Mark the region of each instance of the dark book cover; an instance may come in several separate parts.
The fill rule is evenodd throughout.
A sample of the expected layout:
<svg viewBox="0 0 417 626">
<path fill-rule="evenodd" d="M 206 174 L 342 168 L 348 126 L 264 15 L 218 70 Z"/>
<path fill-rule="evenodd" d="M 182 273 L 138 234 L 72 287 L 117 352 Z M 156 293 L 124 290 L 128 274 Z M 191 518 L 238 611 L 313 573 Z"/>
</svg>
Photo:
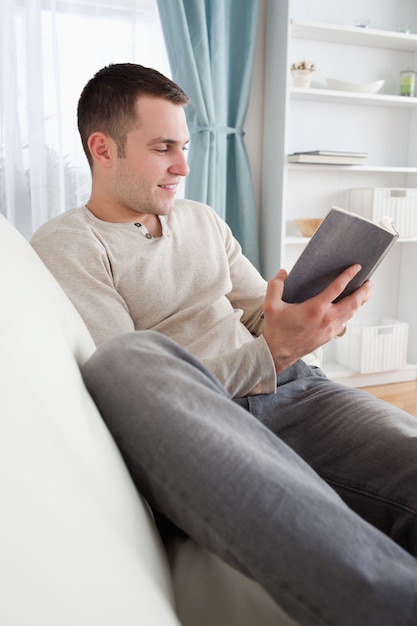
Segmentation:
<svg viewBox="0 0 417 626">
<path fill-rule="evenodd" d="M 398 238 L 398 234 L 393 227 L 389 218 L 384 218 L 383 223 L 377 224 L 359 215 L 333 206 L 312 237 L 290 272 L 284 286 L 283 300 L 290 303 L 295 303 L 303 301 L 317 295 L 348 267 L 359 262 L 362 268 L 335 302 L 350 294 L 369 279 Z"/>
</svg>

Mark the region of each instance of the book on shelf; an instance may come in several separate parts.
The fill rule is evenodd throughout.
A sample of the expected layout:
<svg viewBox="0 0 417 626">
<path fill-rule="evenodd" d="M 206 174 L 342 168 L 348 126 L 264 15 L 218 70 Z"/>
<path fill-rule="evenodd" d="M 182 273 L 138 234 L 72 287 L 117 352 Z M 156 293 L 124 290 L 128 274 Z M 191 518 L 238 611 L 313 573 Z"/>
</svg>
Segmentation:
<svg viewBox="0 0 417 626">
<path fill-rule="evenodd" d="M 359 263 L 362 268 L 337 298 L 335 302 L 352 293 L 370 278 L 397 240 L 399 235 L 394 226 L 392 218 L 384 216 L 378 224 L 358 214 L 336 207 L 332 207 L 306 246 L 290 272 L 284 285 L 283 300 L 290 303 L 301 302 L 319 294 L 338 276 L 349 266 Z"/>
<path fill-rule="evenodd" d="M 298 152 L 288 155 L 288 162 L 293 163 L 328 164 L 351 165 L 362 165 L 367 157 L 367 153 L 359 152 L 328 151 L 324 150 L 314 150 L 316 151 Z"/>
</svg>

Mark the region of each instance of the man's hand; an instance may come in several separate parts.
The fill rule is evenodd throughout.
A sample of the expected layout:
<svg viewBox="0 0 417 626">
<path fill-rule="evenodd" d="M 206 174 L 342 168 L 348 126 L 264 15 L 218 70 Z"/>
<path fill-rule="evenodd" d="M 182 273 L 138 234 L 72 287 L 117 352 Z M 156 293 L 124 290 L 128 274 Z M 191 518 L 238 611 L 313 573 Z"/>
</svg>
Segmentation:
<svg viewBox="0 0 417 626">
<path fill-rule="evenodd" d="M 343 333 L 347 322 L 361 306 L 370 298 L 373 281 L 368 281 L 353 293 L 335 304 L 332 303 L 343 291 L 347 285 L 360 270 L 360 265 L 353 265 L 347 269 L 324 290 L 317 296 L 298 304 L 288 304 L 282 300 L 283 287 L 288 273 L 281 269 L 274 278 L 269 281 L 263 307 L 264 321 L 264 335 L 272 354 L 277 373 L 282 372 L 298 359 L 323 345 L 336 336 Z"/>
</svg>

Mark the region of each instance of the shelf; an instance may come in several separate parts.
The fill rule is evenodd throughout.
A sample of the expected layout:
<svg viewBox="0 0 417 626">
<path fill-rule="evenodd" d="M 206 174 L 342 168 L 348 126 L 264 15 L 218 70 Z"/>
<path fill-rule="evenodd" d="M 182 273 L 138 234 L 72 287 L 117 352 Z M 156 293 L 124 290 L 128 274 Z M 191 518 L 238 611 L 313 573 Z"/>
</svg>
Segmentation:
<svg viewBox="0 0 417 626">
<path fill-rule="evenodd" d="M 367 374 L 363 374 L 354 371 L 342 366 L 338 363 L 334 362 L 324 362 L 322 368 L 328 377 L 342 384 L 352 387 L 363 387 L 411 381 L 417 380 L 417 364 L 408 363 L 404 369 L 382 372 L 376 372 Z"/>
<path fill-rule="evenodd" d="M 300 245 L 305 245 L 309 242 L 310 238 L 311 237 L 306 237 L 299 235 L 292 235 L 290 236 L 286 236 L 285 239 L 285 244 Z"/>
<path fill-rule="evenodd" d="M 312 39 L 328 42 L 384 48 L 396 50 L 413 52 L 417 51 L 417 36 L 414 34 L 408 34 L 396 32 L 346 26 L 335 24 L 312 22 L 301 22 L 291 21 L 292 33 L 293 37 Z"/>
<path fill-rule="evenodd" d="M 262 222 L 262 271 L 267 276 L 273 275 L 277 267 L 291 268 L 310 238 L 304 237 L 297 230 L 294 217 L 303 215 L 303 207 L 307 207 L 310 217 L 324 216 L 330 204 L 349 205 L 349 189 L 357 187 L 417 187 L 417 153 L 414 140 L 417 130 L 417 97 L 399 96 L 399 72 L 406 67 L 417 69 L 416 0 L 405 0 L 399 9 L 395 0 L 389 0 L 378 13 L 379 26 L 394 29 L 398 23 L 412 23 L 413 34 L 353 26 L 354 12 L 340 13 L 341 22 L 346 16 L 345 25 L 326 21 L 339 19 L 331 2 L 316 6 L 303 0 L 281 0 L 267 3 L 267 35 L 265 85 L 265 147 Z M 361 387 L 417 380 L 417 324 L 414 312 L 417 308 L 417 291 L 408 288 L 417 260 L 417 237 L 399 238 L 398 247 L 381 269 L 370 310 L 380 314 L 391 313 L 409 325 L 407 352 L 410 363 L 399 370 L 366 374 L 351 370 L 336 363 L 337 347 L 334 343 L 325 347 L 323 369 L 330 378 L 351 387 Z M 302 150 L 326 149 L 368 152 L 368 157 L 359 165 L 288 163 L 289 153 Z M 384 87 L 377 93 L 330 89 L 325 79 L 331 77 L 355 81 L 352 67 L 357 69 L 356 82 L 385 79 Z M 293 87 L 289 69 L 292 61 L 308 57 L 318 64 L 309 88 Z M 373 0 L 364 0 L 362 15 L 368 15 L 376 25 L 376 5 Z M 277 145 L 280 153 L 276 159 Z"/>
<path fill-rule="evenodd" d="M 364 105 L 405 108 L 417 108 L 417 97 L 413 97 L 384 94 L 372 94 L 360 92 L 339 91 L 322 88 L 312 88 L 290 87 L 290 97 L 295 100 L 306 100 L 319 102 L 323 102 L 347 104 Z"/>
<path fill-rule="evenodd" d="M 403 167 L 356 165 L 355 166 L 345 165 L 317 164 L 297 163 L 287 163 L 287 168 L 290 170 L 313 170 L 330 172 L 328 171 L 343 172 L 379 173 L 388 174 L 417 174 L 417 167 Z"/>
</svg>

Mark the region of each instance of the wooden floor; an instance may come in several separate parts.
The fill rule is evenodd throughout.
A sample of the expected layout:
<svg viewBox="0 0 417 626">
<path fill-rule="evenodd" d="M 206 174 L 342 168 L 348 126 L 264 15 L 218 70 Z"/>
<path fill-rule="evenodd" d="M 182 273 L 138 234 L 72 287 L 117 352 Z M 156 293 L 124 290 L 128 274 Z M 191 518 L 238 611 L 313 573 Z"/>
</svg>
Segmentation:
<svg viewBox="0 0 417 626">
<path fill-rule="evenodd" d="M 413 381 L 411 382 L 407 382 L 385 385 L 370 387 L 365 387 L 364 390 L 398 407 L 417 417 L 417 381 Z"/>
</svg>

